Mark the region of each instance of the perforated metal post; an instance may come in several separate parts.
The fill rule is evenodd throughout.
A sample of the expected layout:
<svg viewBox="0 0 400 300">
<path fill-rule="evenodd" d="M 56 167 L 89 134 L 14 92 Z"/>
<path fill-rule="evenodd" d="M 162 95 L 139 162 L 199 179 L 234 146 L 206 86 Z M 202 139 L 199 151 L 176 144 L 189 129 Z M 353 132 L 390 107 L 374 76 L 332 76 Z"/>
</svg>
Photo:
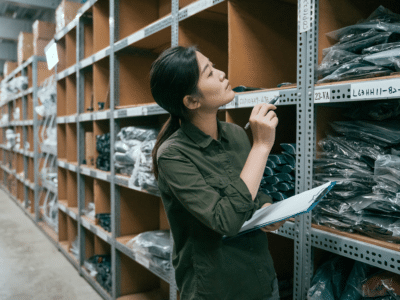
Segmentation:
<svg viewBox="0 0 400 300">
<path fill-rule="evenodd" d="M 35 219 L 36 224 L 39 220 L 39 188 L 38 183 L 39 169 L 38 171 L 39 166 L 38 141 L 39 136 L 39 132 L 38 117 L 35 109 L 33 109 L 33 116 L 34 120 L 33 124 L 34 140 L 34 197 Z M 33 108 L 35 108 L 38 104 L 38 79 L 37 75 L 38 71 L 38 57 L 34 55 L 32 65 L 32 74 L 33 96 Z"/>
<path fill-rule="evenodd" d="M 111 256 L 112 260 L 111 264 L 112 270 L 112 298 L 116 299 L 121 296 L 121 261 L 120 254 L 116 248 L 116 238 L 120 236 L 120 188 L 115 183 L 115 164 L 113 159 L 114 155 L 114 150 L 115 138 L 119 130 L 119 125 L 114 117 L 115 106 L 119 105 L 119 60 L 115 52 L 114 43 L 119 40 L 119 0 L 110 0 L 110 20 L 109 18 L 110 34 L 110 95 L 110 156 L 111 178 L 110 182 L 111 202 L 111 218 L 112 240 L 112 251 Z"/>
<path fill-rule="evenodd" d="M 77 218 L 78 226 L 78 238 L 79 260 L 79 273 L 82 274 L 82 266 L 83 266 L 86 254 L 85 240 L 85 231 L 82 226 L 81 217 L 82 210 L 84 209 L 85 203 L 85 179 L 84 175 L 80 174 L 80 167 L 85 157 L 85 146 L 84 127 L 78 116 L 84 112 L 84 75 L 82 70 L 80 70 L 79 65 L 80 60 L 84 58 L 84 22 L 81 16 L 79 16 L 76 32 L 76 39 L 77 43 L 76 54 L 76 61 L 77 65 L 76 72 L 76 85 L 77 83 L 76 94 L 77 120 L 76 119 L 77 141 L 77 162 L 78 166 L 77 171 L 77 190 L 78 214 Z"/>
</svg>

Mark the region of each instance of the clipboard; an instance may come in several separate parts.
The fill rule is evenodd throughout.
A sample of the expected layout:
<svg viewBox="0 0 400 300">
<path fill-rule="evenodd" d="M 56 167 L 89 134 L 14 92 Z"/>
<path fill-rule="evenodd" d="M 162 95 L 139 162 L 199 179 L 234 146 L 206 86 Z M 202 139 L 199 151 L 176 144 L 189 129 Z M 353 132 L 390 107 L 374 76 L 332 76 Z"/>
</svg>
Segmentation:
<svg viewBox="0 0 400 300">
<path fill-rule="evenodd" d="M 326 195 L 333 187 L 337 182 L 328 182 L 320 186 L 296 195 L 282 201 L 273 204 L 267 207 L 262 208 L 256 211 L 250 220 L 246 221 L 237 235 L 241 235 L 253 231 L 274 223 L 294 217 L 301 214 L 310 212 Z"/>
</svg>

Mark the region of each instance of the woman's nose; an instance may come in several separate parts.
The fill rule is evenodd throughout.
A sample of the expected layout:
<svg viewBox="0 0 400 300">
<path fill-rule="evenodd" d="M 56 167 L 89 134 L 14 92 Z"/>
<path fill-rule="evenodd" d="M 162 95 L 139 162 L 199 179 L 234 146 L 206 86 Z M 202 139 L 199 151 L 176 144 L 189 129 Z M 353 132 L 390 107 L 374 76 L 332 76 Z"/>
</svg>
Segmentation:
<svg viewBox="0 0 400 300">
<path fill-rule="evenodd" d="M 222 81 L 225 79 L 226 75 L 222 70 L 221 73 L 219 77 L 221 82 Z"/>
</svg>

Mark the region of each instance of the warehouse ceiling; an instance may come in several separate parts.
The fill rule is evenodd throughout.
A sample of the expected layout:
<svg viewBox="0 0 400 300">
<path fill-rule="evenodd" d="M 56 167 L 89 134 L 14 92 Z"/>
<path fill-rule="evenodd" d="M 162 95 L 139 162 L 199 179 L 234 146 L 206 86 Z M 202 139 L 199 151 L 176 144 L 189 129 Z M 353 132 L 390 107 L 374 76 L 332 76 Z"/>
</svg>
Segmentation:
<svg viewBox="0 0 400 300">
<path fill-rule="evenodd" d="M 0 0 L 0 73 L 2 76 L 3 70 L 3 65 L 6 60 L 17 61 L 17 40 L 20 31 L 32 32 L 32 25 L 35 20 L 39 20 L 53 22 L 55 21 L 55 10 L 62 0 Z M 75 2 L 83 2 L 85 1 L 71 0 Z"/>
</svg>

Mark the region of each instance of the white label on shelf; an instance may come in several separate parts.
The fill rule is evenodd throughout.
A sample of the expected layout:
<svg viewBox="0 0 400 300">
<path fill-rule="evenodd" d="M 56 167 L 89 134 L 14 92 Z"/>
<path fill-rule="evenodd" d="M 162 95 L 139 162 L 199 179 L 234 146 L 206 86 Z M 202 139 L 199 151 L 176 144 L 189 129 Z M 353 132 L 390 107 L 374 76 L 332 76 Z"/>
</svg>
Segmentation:
<svg viewBox="0 0 400 300">
<path fill-rule="evenodd" d="M 225 105 L 225 107 L 226 109 L 235 108 L 235 104 L 236 96 L 235 99 L 234 99 L 229 103 Z"/>
<path fill-rule="evenodd" d="M 298 0 L 300 1 L 299 6 L 300 4 L 299 20 L 298 20 L 300 28 L 300 33 L 306 32 L 306 31 L 310 30 L 311 26 L 311 5 L 310 0 Z"/>
<path fill-rule="evenodd" d="M 103 172 L 97 172 L 97 178 L 104 180 L 107 180 L 107 174 Z"/>
<path fill-rule="evenodd" d="M 148 269 L 149 269 L 150 265 L 150 263 L 148 259 L 139 253 L 135 253 L 135 257 L 136 261 Z"/>
<path fill-rule="evenodd" d="M 65 167 L 65 163 L 61 161 L 58 162 L 58 163 L 60 167 Z"/>
<path fill-rule="evenodd" d="M 148 115 L 148 108 L 146 107 L 142 107 L 142 115 Z"/>
<path fill-rule="evenodd" d="M 77 118 L 75 116 L 72 116 L 68 117 L 68 122 L 70 123 L 75 122 L 75 118 Z"/>
<path fill-rule="evenodd" d="M 140 115 L 140 109 L 138 108 L 130 108 L 128 109 L 127 110 L 127 116 L 135 116 Z"/>
<path fill-rule="evenodd" d="M 107 113 L 106 111 L 104 112 L 98 112 L 96 116 L 98 120 L 101 119 L 106 119 L 107 117 Z"/>
<path fill-rule="evenodd" d="M 48 66 L 49 71 L 50 70 L 57 64 L 59 60 L 57 50 L 57 45 L 53 40 L 52 42 L 53 44 L 47 49 L 46 53 L 45 53 Z"/>
<path fill-rule="evenodd" d="M 93 116 L 89 113 L 85 113 L 85 114 L 80 115 L 80 120 L 83 121 L 87 121 L 91 120 L 91 116 Z"/>
<path fill-rule="evenodd" d="M 84 174 L 90 176 L 90 170 L 87 168 L 82 167 L 81 170 L 82 174 Z"/>
<path fill-rule="evenodd" d="M 246 94 L 238 95 L 238 107 L 253 107 L 258 104 L 261 103 L 266 103 L 270 101 L 274 98 L 278 96 L 279 96 L 279 91 L 271 91 L 267 92 L 251 93 Z"/>
<path fill-rule="evenodd" d="M 392 98 L 400 98 L 400 78 L 395 79 L 388 79 L 384 80 L 368 81 L 351 84 L 351 99 L 369 99 Z"/>
<path fill-rule="evenodd" d="M 200 0 L 187 7 L 188 15 L 188 17 L 201 11 L 213 5 L 213 1 L 211 0 Z"/>
<path fill-rule="evenodd" d="M 314 102 L 322 103 L 325 102 L 330 102 L 331 97 L 330 93 L 330 89 L 320 89 L 318 90 L 314 90 Z"/>
<path fill-rule="evenodd" d="M 76 217 L 75 213 L 70 210 L 68 212 L 71 217 L 75 219 L 76 219 Z"/>
<path fill-rule="evenodd" d="M 132 44 L 144 38 L 145 34 L 145 31 L 143 30 L 141 30 L 131 35 L 127 38 L 127 44 L 131 45 Z"/>
<path fill-rule="evenodd" d="M 88 221 L 83 218 L 81 218 L 81 222 L 84 227 L 90 230 L 90 225 Z"/>
<path fill-rule="evenodd" d="M 103 231 L 98 228 L 97 229 L 97 235 L 102 239 L 107 242 L 108 240 L 108 235 Z"/>
<path fill-rule="evenodd" d="M 59 209 L 63 211 L 64 212 L 66 212 L 66 207 L 64 205 L 60 204 L 58 204 Z"/>
</svg>

